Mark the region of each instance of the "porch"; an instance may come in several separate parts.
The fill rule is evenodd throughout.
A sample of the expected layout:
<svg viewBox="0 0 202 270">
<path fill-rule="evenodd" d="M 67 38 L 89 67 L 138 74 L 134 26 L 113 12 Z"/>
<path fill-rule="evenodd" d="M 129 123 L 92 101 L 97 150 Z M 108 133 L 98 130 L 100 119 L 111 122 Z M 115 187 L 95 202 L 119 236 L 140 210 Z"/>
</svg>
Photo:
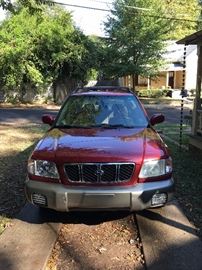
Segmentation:
<svg viewBox="0 0 202 270">
<path fill-rule="evenodd" d="M 199 31 L 182 39 L 177 42 L 178 44 L 182 44 L 187 45 L 193 44 L 197 45 L 197 53 L 198 57 L 197 70 L 196 89 L 196 93 L 194 101 L 194 106 L 192 116 L 192 129 L 190 138 L 189 143 L 191 148 L 193 147 L 202 150 L 202 90 L 201 92 L 202 84 L 202 31 Z"/>
<path fill-rule="evenodd" d="M 136 90 L 147 89 L 181 89 L 182 87 L 182 68 L 177 69 L 179 70 L 170 70 L 162 71 L 154 78 L 138 76 L 134 76 L 130 75 L 123 77 L 120 80 L 120 84 L 123 86 L 131 88 L 136 88 Z"/>
</svg>

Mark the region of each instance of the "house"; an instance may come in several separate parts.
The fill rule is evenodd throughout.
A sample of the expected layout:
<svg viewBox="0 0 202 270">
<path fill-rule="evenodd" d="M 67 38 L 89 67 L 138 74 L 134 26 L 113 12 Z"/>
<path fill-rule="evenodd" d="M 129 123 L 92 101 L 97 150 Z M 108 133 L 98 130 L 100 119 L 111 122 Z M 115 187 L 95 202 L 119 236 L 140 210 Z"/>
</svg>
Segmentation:
<svg viewBox="0 0 202 270">
<path fill-rule="evenodd" d="M 176 41 L 168 41 L 167 44 L 166 52 L 163 56 L 165 61 L 165 65 L 161 69 L 158 75 L 154 78 L 147 78 L 139 76 L 135 78 L 135 85 L 137 90 L 142 88 L 153 89 L 181 89 L 182 85 L 183 77 L 182 79 L 183 71 L 183 67 L 184 45 L 180 44 L 176 44 Z M 186 49 L 186 66 L 185 73 L 186 71 L 185 80 L 185 89 L 190 90 L 195 89 L 196 80 L 197 64 L 197 45 L 189 45 Z M 129 87 L 133 87 L 134 77 L 129 75 L 121 79 L 121 85 Z"/>
<path fill-rule="evenodd" d="M 202 90 L 201 92 L 202 84 L 202 30 L 197 32 L 196 32 L 178 41 L 177 44 L 184 44 L 183 46 L 187 45 L 187 47 L 190 45 L 197 45 L 197 52 L 198 56 L 197 65 L 197 69 L 196 88 L 196 93 L 194 102 L 194 106 L 192 114 L 192 129 L 190 138 L 189 142 L 191 148 L 197 148 L 201 150 L 202 150 Z"/>
</svg>

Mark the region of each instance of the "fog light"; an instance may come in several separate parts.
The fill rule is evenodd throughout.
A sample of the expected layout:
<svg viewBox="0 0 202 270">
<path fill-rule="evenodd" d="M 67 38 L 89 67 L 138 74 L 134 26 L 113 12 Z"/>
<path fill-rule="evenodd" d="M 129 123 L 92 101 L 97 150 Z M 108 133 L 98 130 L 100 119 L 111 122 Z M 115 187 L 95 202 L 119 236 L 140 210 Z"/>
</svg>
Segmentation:
<svg viewBox="0 0 202 270">
<path fill-rule="evenodd" d="M 156 193 L 158 194 L 154 194 L 152 197 L 151 202 L 152 206 L 157 206 L 165 204 L 167 201 L 167 194 L 165 193 Z"/>
<path fill-rule="evenodd" d="M 46 206 L 47 206 L 47 199 L 44 195 L 35 193 L 33 193 L 32 196 L 32 202 L 37 205 Z"/>
</svg>

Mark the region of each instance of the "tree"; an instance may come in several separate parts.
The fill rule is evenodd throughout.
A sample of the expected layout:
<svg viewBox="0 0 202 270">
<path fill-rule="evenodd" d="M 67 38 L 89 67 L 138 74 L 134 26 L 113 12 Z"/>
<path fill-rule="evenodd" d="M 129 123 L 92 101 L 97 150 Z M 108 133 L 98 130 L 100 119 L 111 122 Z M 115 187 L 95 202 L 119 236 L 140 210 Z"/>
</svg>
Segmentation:
<svg viewBox="0 0 202 270">
<path fill-rule="evenodd" d="M 13 15 L 3 22 L 0 28 L 0 40 L 1 44 L 0 51 L 0 84 L 4 91 L 18 91 L 23 96 L 27 87 L 34 89 L 36 92 L 46 84 L 52 83 L 56 85 L 65 79 L 66 80 L 85 81 L 88 75 L 88 70 L 94 67 L 94 61 L 90 57 L 93 47 L 93 42 L 74 26 L 70 13 L 58 7 L 44 7 L 43 13 L 30 15 L 29 11 L 25 8 L 21 8 L 17 14 Z"/>
<path fill-rule="evenodd" d="M 19 6 L 26 8 L 30 13 L 34 13 L 40 11 L 42 11 L 44 5 L 48 5 L 50 6 L 54 4 L 51 0 L 19 0 L 16 2 L 15 2 L 11 0 L 0 0 L 0 7 L 4 10 L 6 10 L 12 13 L 18 12 Z"/>
<path fill-rule="evenodd" d="M 161 18 L 155 16 L 163 14 L 163 7 L 160 1 L 156 0 L 116 0 L 112 13 L 105 25 L 105 29 L 108 35 L 108 55 L 111 55 L 111 60 L 112 64 L 107 68 L 107 73 L 114 77 L 115 77 L 133 74 L 140 75 L 150 75 L 156 72 L 161 61 L 161 57 L 164 47 L 163 41 L 170 29 L 166 21 Z M 128 8 L 127 6 L 134 7 L 138 7 L 143 9 Z M 147 8 L 147 13 L 142 11 Z"/>
<path fill-rule="evenodd" d="M 135 75 L 152 76 L 156 74 L 160 68 L 163 62 L 162 57 L 166 45 L 165 41 L 173 38 L 178 39 L 187 34 L 196 29 L 197 22 L 184 21 L 186 22 L 173 18 L 179 18 L 191 20 L 197 20 L 199 13 L 197 0 L 188 0 L 184 1 L 178 0 L 168 0 L 164 1 L 158 0 L 116 0 L 112 9 L 111 14 L 105 25 L 105 29 L 108 36 L 107 45 L 107 58 L 109 61 L 104 68 L 106 76 L 116 77 L 135 74 Z M 180 14 L 180 9 L 186 12 L 186 16 Z M 135 76 L 133 76 L 133 86 L 135 83 Z"/>
<path fill-rule="evenodd" d="M 199 21 L 197 25 L 197 30 L 201 30 L 202 28 L 202 0 L 199 0 Z"/>
<path fill-rule="evenodd" d="M 190 34 L 197 30 L 200 18 L 200 9 L 201 11 L 199 0 L 167 0 L 163 2 L 164 6 L 164 10 L 165 16 L 179 19 L 181 20 L 170 20 L 169 22 L 171 25 L 171 30 L 167 36 L 167 39 L 178 40 L 184 37 L 185 36 Z"/>
</svg>

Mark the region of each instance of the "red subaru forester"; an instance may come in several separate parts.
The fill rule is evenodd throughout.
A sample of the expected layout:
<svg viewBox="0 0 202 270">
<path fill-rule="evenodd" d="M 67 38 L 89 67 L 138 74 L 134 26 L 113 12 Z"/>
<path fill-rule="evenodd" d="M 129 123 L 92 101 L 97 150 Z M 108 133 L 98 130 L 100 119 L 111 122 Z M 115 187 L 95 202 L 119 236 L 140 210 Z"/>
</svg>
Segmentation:
<svg viewBox="0 0 202 270">
<path fill-rule="evenodd" d="M 163 121 L 165 117 L 160 114 L 154 115 L 149 119 L 139 100 L 128 88 L 118 87 L 87 87 L 76 90 L 67 98 L 55 119 L 47 114 L 42 117 L 43 122 L 51 126 L 47 133 L 38 143 L 28 161 L 28 176 L 25 183 L 26 196 L 30 202 L 41 207 L 46 207 L 61 211 L 86 210 L 125 210 L 134 211 L 157 206 L 162 206 L 172 198 L 174 187 L 174 182 L 172 176 L 172 161 L 167 148 L 161 138 L 153 128 L 154 125 Z"/>
</svg>

